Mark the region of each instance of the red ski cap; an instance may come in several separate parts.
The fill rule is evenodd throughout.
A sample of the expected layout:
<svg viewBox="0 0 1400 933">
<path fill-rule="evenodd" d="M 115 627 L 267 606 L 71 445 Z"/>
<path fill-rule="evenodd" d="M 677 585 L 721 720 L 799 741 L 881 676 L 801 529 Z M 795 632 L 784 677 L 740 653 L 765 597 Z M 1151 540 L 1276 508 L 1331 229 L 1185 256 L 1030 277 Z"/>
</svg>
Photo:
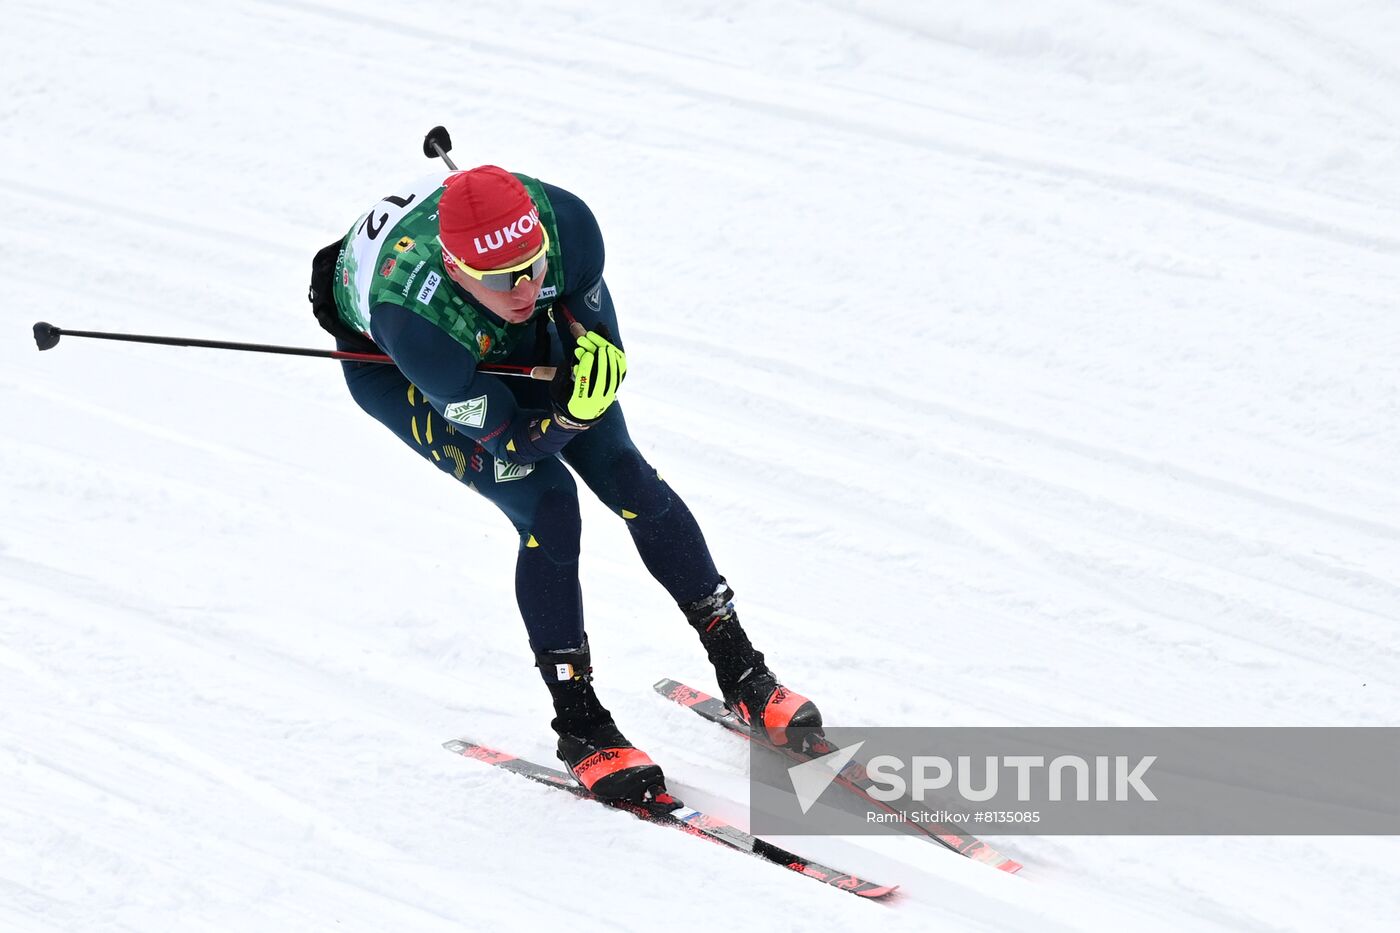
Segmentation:
<svg viewBox="0 0 1400 933">
<path fill-rule="evenodd" d="M 544 235 L 536 208 L 523 184 L 509 172 L 497 166 L 487 165 L 450 175 L 444 182 L 445 190 L 439 201 L 439 239 L 446 251 L 470 267 L 481 271 L 512 266 L 530 258 L 544 247 Z"/>
</svg>

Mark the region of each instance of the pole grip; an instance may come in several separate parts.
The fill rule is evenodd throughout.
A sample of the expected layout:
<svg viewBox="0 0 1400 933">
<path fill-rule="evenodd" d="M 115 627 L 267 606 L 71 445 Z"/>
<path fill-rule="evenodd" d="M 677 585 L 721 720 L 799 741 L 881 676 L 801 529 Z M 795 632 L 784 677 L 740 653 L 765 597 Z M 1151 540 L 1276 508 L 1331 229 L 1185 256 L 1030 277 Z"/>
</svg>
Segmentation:
<svg viewBox="0 0 1400 933">
<path fill-rule="evenodd" d="M 565 320 L 569 334 L 576 339 L 583 337 L 588 331 L 582 324 L 577 321 L 567 307 L 562 302 L 555 304 L 555 308 Z"/>
</svg>

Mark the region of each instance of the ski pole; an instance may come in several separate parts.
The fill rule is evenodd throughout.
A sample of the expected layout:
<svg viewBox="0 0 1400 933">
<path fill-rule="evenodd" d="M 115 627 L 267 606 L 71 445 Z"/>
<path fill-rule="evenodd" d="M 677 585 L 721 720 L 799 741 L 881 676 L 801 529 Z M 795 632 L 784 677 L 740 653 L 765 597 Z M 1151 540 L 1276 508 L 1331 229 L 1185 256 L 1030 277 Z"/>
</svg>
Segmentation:
<svg viewBox="0 0 1400 933">
<path fill-rule="evenodd" d="M 47 322 L 36 322 L 33 327 L 35 342 L 41 352 L 58 345 L 61 335 L 172 346 L 193 347 L 314 357 L 370 363 L 390 364 L 394 361 L 387 355 L 211 340 L 61 329 Z M 556 367 L 501 364 L 484 364 L 477 367 L 478 371 L 496 375 L 521 377 L 544 381 L 553 380 Z M 450 170 L 459 170 L 448 155 L 452 148 L 450 135 L 444 126 L 435 126 L 424 138 L 423 152 L 426 157 L 440 157 Z M 567 329 L 576 338 L 583 335 L 585 329 L 561 303 L 556 305 L 567 323 Z"/>
<path fill-rule="evenodd" d="M 186 338 L 61 329 L 47 322 L 36 322 L 33 328 L 36 345 L 40 351 L 52 349 L 62 336 L 81 337 L 171 346 L 194 347 L 326 358 L 371 363 L 392 364 L 393 360 L 387 355 L 344 351 Z M 496 375 L 521 377 L 544 381 L 552 380 L 555 367 L 500 364 L 484 364 L 477 367 L 478 371 Z"/>
</svg>

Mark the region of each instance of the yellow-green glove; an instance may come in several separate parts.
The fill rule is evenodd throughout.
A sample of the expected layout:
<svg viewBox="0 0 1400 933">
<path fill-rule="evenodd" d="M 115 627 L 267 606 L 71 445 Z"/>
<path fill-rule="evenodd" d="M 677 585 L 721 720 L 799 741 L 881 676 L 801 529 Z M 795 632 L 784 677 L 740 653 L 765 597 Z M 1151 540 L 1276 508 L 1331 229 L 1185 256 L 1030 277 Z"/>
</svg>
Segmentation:
<svg viewBox="0 0 1400 933">
<path fill-rule="evenodd" d="M 563 419 L 560 426 L 571 427 L 570 422 L 580 427 L 587 427 L 602 417 L 615 400 L 617 391 L 626 374 L 626 358 L 623 351 L 611 343 L 606 325 L 589 332 L 578 338 L 573 350 L 574 366 L 560 364 L 549 389 L 557 417 Z"/>
</svg>

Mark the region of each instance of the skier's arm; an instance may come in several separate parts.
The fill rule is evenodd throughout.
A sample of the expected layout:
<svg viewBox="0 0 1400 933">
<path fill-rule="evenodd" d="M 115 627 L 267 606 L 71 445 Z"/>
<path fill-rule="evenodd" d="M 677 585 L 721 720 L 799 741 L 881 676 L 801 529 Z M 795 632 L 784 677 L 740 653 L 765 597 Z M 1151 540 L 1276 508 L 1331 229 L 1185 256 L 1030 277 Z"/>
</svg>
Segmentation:
<svg viewBox="0 0 1400 933">
<path fill-rule="evenodd" d="M 477 372 L 477 360 L 470 350 L 428 320 L 395 304 L 376 305 L 371 318 L 371 331 L 376 343 L 429 401 L 433 409 L 461 433 L 481 444 L 495 459 L 521 465 L 539 461 L 559 452 L 580 430 L 561 425 L 551 412 L 522 410 L 499 376 Z"/>
</svg>

